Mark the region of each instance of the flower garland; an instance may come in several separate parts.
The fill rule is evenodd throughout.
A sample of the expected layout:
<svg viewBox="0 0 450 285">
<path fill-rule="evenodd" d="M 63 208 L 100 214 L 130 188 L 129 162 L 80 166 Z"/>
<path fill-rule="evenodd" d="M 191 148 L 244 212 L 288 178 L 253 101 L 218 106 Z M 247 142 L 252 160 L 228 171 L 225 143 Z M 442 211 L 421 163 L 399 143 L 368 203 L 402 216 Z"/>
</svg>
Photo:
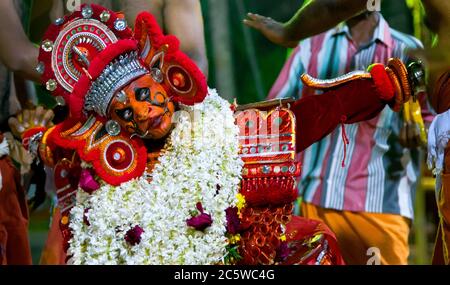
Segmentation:
<svg viewBox="0 0 450 285">
<path fill-rule="evenodd" d="M 218 96 L 215 90 L 209 90 L 209 95 L 202 103 L 192 106 L 180 106 L 181 110 L 176 117 L 176 125 L 169 138 L 149 181 L 144 176 L 115 187 L 103 183 L 99 189 L 91 194 L 79 189 L 77 195 L 77 205 L 71 210 L 70 227 L 73 235 L 68 252 L 70 264 L 215 264 L 223 262 L 227 252 L 228 241 L 226 235 L 226 208 L 236 206 L 243 163 L 238 154 L 239 149 L 238 138 L 239 130 L 235 123 L 230 104 Z M 193 226 L 196 216 L 202 224 L 200 229 Z"/>
</svg>

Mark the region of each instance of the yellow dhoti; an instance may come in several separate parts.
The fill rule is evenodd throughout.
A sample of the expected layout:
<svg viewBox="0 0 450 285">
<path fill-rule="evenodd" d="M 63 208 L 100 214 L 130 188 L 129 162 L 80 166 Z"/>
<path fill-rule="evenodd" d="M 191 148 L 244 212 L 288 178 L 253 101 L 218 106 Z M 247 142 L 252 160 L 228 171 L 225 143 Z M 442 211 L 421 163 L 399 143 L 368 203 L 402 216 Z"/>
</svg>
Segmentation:
<svg viewBox="0 0 450 285">
<path fill-rule="evenodd" d="M 355 265 L 377 264 L 388 265 L 403 265 L 407 263 L 409 253 L 408 240 L 410 229 L 410 220 L 399 215 L 358 212 L 341 211 L 321 208 L 312 204 L 302 203 L 301 212 L 304 217 L 323 221 L 335 234 L 346 264 Z"/>
</svg>

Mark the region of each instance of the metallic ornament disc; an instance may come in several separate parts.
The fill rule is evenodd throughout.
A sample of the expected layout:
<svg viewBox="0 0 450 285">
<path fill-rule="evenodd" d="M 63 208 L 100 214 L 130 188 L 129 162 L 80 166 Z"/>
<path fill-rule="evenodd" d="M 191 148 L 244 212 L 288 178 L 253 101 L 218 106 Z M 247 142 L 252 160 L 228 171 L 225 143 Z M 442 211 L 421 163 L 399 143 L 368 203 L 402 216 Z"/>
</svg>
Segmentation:
<svg viewBox="0 0 450 285">
<path fill-rule="evenodd" d="M 294 173 L 296 171 L 296 167 L 294 166 L 290 166 L 289 168 L 289 172 Z"/>
<path fill-rule="evenodd" d="M 100 19 L 102 22 L 106 22 L 110 19 L 110 15 L 109 11 L 105 11 L 107 10 L 103 11 L 100 15 Z"/>
<path fill-rule="evenodd" d="M 127 98 L 127 95 L 126 94 L 123 90 L 119 92 L 116 96 L 117 101 L 121 103 L 125 103 Z"/>
<path fill-rule="evenodd" d="M 121 130 L 120 126 L 118 122 L 113 120 L 109 120 L 106 124 L 105 126 L 106 130 L 107 131 L 109 135 L 113 136 L 117 136 L 120 132 Z"/>
<path fill-rule="evenodd" d="M 47 81 L 46 84 L 46 88 L 47 90 L 52 92 L 52 91 L 56 90 L 57 86 L 57 82 L 53 79 L 51 79 Z"/>
<path fill-rule="evenodd" d="M 46 52 L 51 52 L 53 49 L 53 41 L 49 40 L 44 40 L 41 45 L 42 49 Z"/>
<path fill-rule="evenodd" d="M 59 26 L 63 24 L 64 22 L 64 18 L 57 18 L 54 22 L 55 25 Z"/>
<path fill-rule="evenodd" d="M 126 20 L 122 18 L 119 18 L 115 20 L 114 24 L 114 28 L 118 31 L 123 31 L 127 28 L 127 24 Z"/>
<path fill-rule="evenodd" d="M 59 96 L 55 97 L 55 98 L 57 105 L 61 106 L 65 106 L 66 104 L 65 100 L 62 96 Z"/>
<path fill-rule="evenodd" d="M 43 62 L 39 62 L 37 66 L 36 67 L 36 71 L 40 74 L 42 75 L 44 73 L 45 69 L 45 64 Z"/>
<path fill-rule="evenodd" d="M 83 18 L 87 19 L 92 17 L 93 13 L 93 10 L 91 6 L 87 5 L 85 6 L 84 6 L 81 13 L 82 13 Z"/>
<path fill-rule="evenodd" d="M 265 175 L 266 174 L 270 173 L 271 169 L 271 167 L 266 165 L 262 167 L 262 171 Z"/>
<path fill-rule="evenodd" d="M 115 31 L 100 21 L 93 18 L 89 19 L 84 19 L 81 15 L 77 19 L 69 21 L 61 27 L 59 35 L 54 42 L 51 61 L 51 68 L 59 85 L 65 90 L 70 93 L 73 91 L 73 87 L 82 75 L 86 73 L 81 69 L 87 65 L 84 60 L 82 65 L 76 64 L 78 59 L 82 59 L 84 55 L 77 55 L 74 59 L 74 47 L 78 48 L 82 47 L 87 49 L 89 54 L 96 54 L 104 49 L 111 44 L 117 42 L 117 37 L 114 33 Z M 45 68 L 50 68 L 47 64 Z"/>
<path fill-rule="evenodd" d="M 160 69 L 156 68 L 152 68 L 151 73 L 152 78 L 158 83 L 162 83 L 163 81 L 163 74 Z"/>
</svg>

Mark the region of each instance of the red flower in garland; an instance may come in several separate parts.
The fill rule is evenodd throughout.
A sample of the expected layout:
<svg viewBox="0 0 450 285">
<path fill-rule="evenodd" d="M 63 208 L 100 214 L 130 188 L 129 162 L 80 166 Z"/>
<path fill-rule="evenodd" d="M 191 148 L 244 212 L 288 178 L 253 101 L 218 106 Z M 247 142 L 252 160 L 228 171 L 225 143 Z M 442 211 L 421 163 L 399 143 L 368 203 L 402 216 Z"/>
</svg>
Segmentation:
<svg viewBox="0 0 450 285">
<path fill-rule="evenodd" d="M 91 194 L 100 188 L 100 184 L 95 180 L 94 175 L 90 169 L 84 169 L 81 171 L 80 184 L 80 188 L 84 190 L 86 192 L 90 194 Z"/>
<path fill-rule="evenodd" d="M 125 237 L 126 242 L 133 246 L 139 244 L 141 241 L 141 236 L 144 231 L 140 226 L 136 225 L 135 227 L 127 231 Z"/>
<path fill-rule="evenodd" d="M 225 210 L 226 214 L 227 224 L 226 228 L 228 233 L 232 234 L 236 234 L 239 232 L 240 228 L 240 221 L 238 213 L 238 208 L 236 207 L 230 207 Z"/>
<path fill-rule="evenodd" d="M 276 261 L 280 262 L 285 260 L 289 255 L 290 254 L 290 250 L 287 242 L 285 241 L 283 241 L 277 249 L 276 252 Z"/>
<path fill-rule="evenodd" d="M 186 220 L 187 225 L 194 228 L 199 231 L 203 231 L 204 230 L 212 224 L 212 220 L 211 215 L 204 213 L 204 211 L 201 202 L 196 203 L 196 207 L 200 213 L 200 214 L 196 216 Z"/>
</svg>

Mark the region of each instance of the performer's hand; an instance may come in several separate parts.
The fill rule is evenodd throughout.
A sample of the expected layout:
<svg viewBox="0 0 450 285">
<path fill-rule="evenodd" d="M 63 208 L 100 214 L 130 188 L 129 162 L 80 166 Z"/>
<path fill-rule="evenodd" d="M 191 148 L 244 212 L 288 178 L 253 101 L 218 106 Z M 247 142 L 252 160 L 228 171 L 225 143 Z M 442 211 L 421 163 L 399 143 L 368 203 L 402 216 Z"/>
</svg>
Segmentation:
<svg viewBox="0 0 450 285">
<path fill-rule="evenodd" d="M 416 148 L 420 146 L 423 146 L 422 143 L 420 135 L 420 125 L 412 121 L 408 121 L 410 122 L 404 122 L 399 135 L 399 141 L 402 146 L 406 148 L 412 149 Z"/>
<path fill-rule="evenodd" d="M 442 40 L 437 47 L 429 48 L 425 50 L 421 49 L 411 50 L 409 53 L 411 57 L 422 59 L 429 70 L 429 72 L 433 72 L 435 73 L 442 74 L 448 70 L 450 62 L 450 54 L 448 53 L 448 49 L 440 48 L 443 47 L 450 48 L 450 40 L 446 41 Z"/>
<path fill-rule="evenodd" d="M 248 26 L 257 30 L 262 33 L 265 37 L 274 43 L 281 46 L 288 47 L 292 48 L 297 46 L 298 42 L 296 41 L 289 41 L 287 38 L 287 34 L 286 29 L 284 24 L 276 21 L 269 17 L 262 16 L 257 14 L 247 13 L 247 18 L 243 20 L 243 23 Z"/>
<path fill-rule="evenodd" d="M 36 127 L 52 127 L 52 121 L 54 114 L 52 110 L 48 110 L 43 108 L 42 106 L 38 106 L 37 108 L 33 110 L 27 109 L 22 111 L 14 117 L 11 117 L 8 122 L 12 132 L 17 138 L 21 138 L 23 133 L 27 130 Z"/>
</svg>

